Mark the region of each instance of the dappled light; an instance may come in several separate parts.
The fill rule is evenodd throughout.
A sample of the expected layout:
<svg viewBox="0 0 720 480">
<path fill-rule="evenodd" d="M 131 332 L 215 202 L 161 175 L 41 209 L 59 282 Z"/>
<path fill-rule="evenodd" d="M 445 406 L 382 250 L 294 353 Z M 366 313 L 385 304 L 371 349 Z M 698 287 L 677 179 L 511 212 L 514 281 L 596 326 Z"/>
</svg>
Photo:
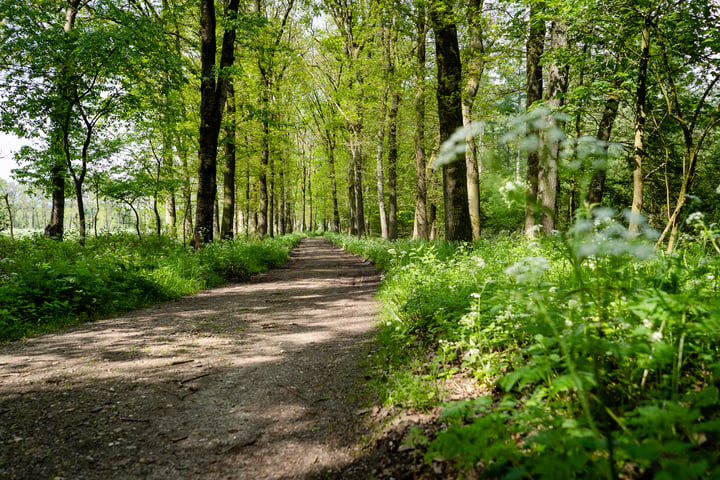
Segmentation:
<svg viewBox="0 0 720 480">
<path fill-rule="evenodd" d="M 189 474 L 218 479 L 233 471 L 233 478 L 299 478 L 351 461 L 355 446 L 355 430 L 361 431 L 367 393 L 361 382 L 363 372 L 356 362 L 372 352 L 371 336 L 377 309 L 374 299 L 378 278 L 373 266 L 330 247 L 321 240 L 303 242 L 285 267 L 235 284 L 172 301 L 129 314 L 2 346 L 0 350 L 1 407 L 0 436 L 4 446 L 1 471 L 5 477 L 27 478 L 51 475 L 90 478 L 141 476 L 156 478 L 186 478 Z"/>
</svg>

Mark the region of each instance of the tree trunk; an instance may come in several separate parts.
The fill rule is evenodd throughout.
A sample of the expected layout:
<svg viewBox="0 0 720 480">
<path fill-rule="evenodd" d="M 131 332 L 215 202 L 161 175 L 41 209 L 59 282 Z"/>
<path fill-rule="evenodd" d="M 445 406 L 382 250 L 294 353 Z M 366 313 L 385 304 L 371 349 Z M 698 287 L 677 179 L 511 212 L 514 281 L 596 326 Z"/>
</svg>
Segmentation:
<svg viewBox="0 0 720 480">
<path fill-rule="evenodd" d="M 303 157 L 302 172 L 302 206 L 301 231 L 305 232 L 307 228 L 306 219 L 306 196 L 307 174 L 307 166 Z"/>
<path fill-rule="evenodd" d="M 313 205 L 312 182 L 312 167 L 310 164 L 308 167 L 308 187 L 307 185 L 308 193 L 308 206 L 309 214 L 308 231 L 314 231 L 314 220 Z"/>
<path fill-rule="evenodd" d="M 394 241 L 397 237 L 397 170 L 398 148 L 397 132 L 398 128 L 399 93 L 395 76 L 396 65 L 395 59 L 397 46 L 397 29 L 392 27 L 392 31 L 387 32 L 385 52 L 387 77 L 390 96 L 390 107 L 388 113 L 388 190 L 387 227 L 387 238 Z"/>
<path fill-rule="evenodd" d="M 549 236 L 555 228 L 555 222 L 557 211 L 557 194 L 559 187 L 558 164 L 561 144 L 557 133 L 564 128 L 564 122 L 558 121 L 556 117 L 551 114 L 547 119 L 548 130 L 543 132 L 538 183 L 538 194 L 542 208 L 542 224 L 544 233 Z M 564 103 L 564 97 L 568 87 L 569 66 L 553 61 L 548 67 L 548 86 L 546 94 L 546 102 L 552 113 L 557 112 Z M 552 51 L 568 50 L 567 25 L 559 21 L 552 21 L 550 33 L 550 47 Z"/>
<path fill-rule="evenodd" d="M 398 233 L 397 204 L 397 169 L 398 151 L 397 128 L 398 124 L 399 94 L 397 89 L 393 86 L 391 92 L 391 104 L 388 117 L 388 219 L 388 237 L 391 241 L 397 239 Z"/>
<path fill-rule="evenodd" d="M 285 173 L 287 166 L 287 158 L 284 154 L 281 159 L 279 174 L 279 186 L 278 211 L 279 220 L 278 221 L 279 235 L 284 236 L 286 233 L 286 210 L 285 205 L 287 201 L 286 194 L 286 186 Z"/>
<path fill-rule="evenodd" d="M 426 177 L 425 138 L 425 85 L 426 51 L 427 20 L 424 0 L 419 0 L 417 4 L 416 25 L 416 76 L 415 99 L 415 126 L 414 143 L 415 165 L 415 209 L 413 233 L 413 238 L 427 239 L 429 235 L 428 228 L 427 195 Z"/>
<path fill-rule="evenodd" d="M 533 1 L 530 7 L 530 29 L 526 46 L 526 107 L 529 111 L 534 103 L 543 99 L 543 76 L 541 60 L 544 49 L 545 33 L 545 24 L 541 16 L 543 12 L 543 6 Z M 527 161 L 527 178 L 525 224 L 524 228 L 526 235 L 533 235 L 537 221 L 539 206 L 538 191 L 540 152 L 536 151 L 529 151 Z M 538 134 L 534 129 L 530 129 L 530 134 Z"/>
<path fill-rule="evenodd" d="M 159 239 L 162 234 L 162 229 L 161 218 L 159 210 L 158 193 L 159 192 L 155 191 L 153 197 L 153 212 L 155 217 L 156 231 L 156 235 Z"/>
<path fill-rule="evenodd" d="M 337 192 L 337 186 L 335 170 L 335 163 L 334 152 L 335 144 L 334 140 L 331 140 L 331 135 L 328 129 L 326 127 L 325 132 L 328 151 L 327 150 L 328 158 L 328 165 L 331 183 L 331 187 L 333 206 L 333 228 L 335 232 L 340 232 L 340 221 Z"/>
<path fill-rule="evenodd" d="M 14 241 L 14 221 L 12 209 L 9 200 L 9 192 L 8 194 L 7 192 L 3 194 L 3 198 L 5 202 L 7 211 L 8 211 L 8 216 L 10 232 L 10 239 Z"/>
<path fill-rule="evenodd" d="M 250 234 L 251 207 L 251 188 L 250 181 L 251 177 L 250 172 L 250 162 L 245 162 L 246 167 L 245 172 L 245 209 L 246 207 L 245 216 L 245 235 L 247 239 Z M 249 140 L 246 134 L 245 143 L 247 144 Z"/>
<path fill-rule="evenodd" d="M 362 148 L 360 144 L 360 135 L 358 130 L 353 134 L 355 138 L 351 147 L 352 165 L 351 163 L 353 180 L 352 185 L 353 189 L 354 209 L 354 218 L 355 234 L 360 237 L 365 236 L 365 226 L 364 207 L 362 185 Z"/>
<path fill-rule="evenodd" d="M 224 153 L 225 161 L 223 175 L 223 204 L 221 228 L 221 239 L 231 239 L 234 237 L 233 226 L 235 215 L 235 188 L 236 184 L 235 180 L 236 166 L 236 120 L 235 115 L 236 111 L 233 82 L 229 81 L 228 85 L 226 105 L 227 113 L 227 121 L 225 129 L 225 136 Z"/>
<path fill-rule="evenodd" d="M 379 120 L 380 125 L 378 130 L 377 139 L 376 170 L 377 195 L 381 232 L 381 237 L 387 241 L 388 235 L 387 216 L 385 204 L 384 179 L 384 170 L 383 161 L 385 142 L 385 127 L 387 116 L 387 106 L 388 88 L 386 84 L 381 102 Z M 385 29 L 382 30 L 386 34 Z"/>
<path fill-rule="evenodd" d="M 192 213 L 192 193 L 190 168 L 188 162 L 188 153 L 179 136 L 176 140 L 176 148 L 182 171 L 183 178 L 182 187 L 183 217 L 183 228 L 182 235 L 183 245 L 186 241 L 188 236 L 193 230 Z"/>
<path fill-rule="evenodd" d="M 165 197 L 165 223 L 167 234 L 172 238 L 176 238 L 177 234 L 177 225 L 175 195 L 174 187 Z M 175 167 L 173 159 L 170 137 L 166 132 L 167 125 L 165 125 L 162 137 L 162 161 L 165 172 L 175 172 Z"/>
<path fill-rule="evenodd" d="M 466 79 L 462 97 L 463 126 L 468 128 L 472 121 L 472 110 L 474 101 L 484 69 L 484 46 L 483 41 L 482 18 L 483 0 L 472 0 L 468 8 L 469 42 L 470 58 L 467 65 Z M 479 178 L 480 172 L 476 151 L 475 137 L 470 134 L 466 134 L 466 152 L 465 157 L 467 172 L 468 205 L 473 239 L 479 238 L 481 229 L 480 208 Z"/>
<path fill-rule="evenodd" d="M 462 72 L 456 25 L 445 18 L 446 13 L 433 8 L 431 15 L 435 37 L 438 81 L 437 94 L 440 136 L 440 141 L 444 143 L 459 128 L 463 126 L 461 103 L 460 83 Z M 455 161 L 442 167 L 443 175 L 443 192 L 445 219 L 445 236 L 447 240 L 472 241 L 472 231 L 468 208 L 467 179 L 465 162 Z"/>
<path fill-rule="evenodd" d="M 613 90 L 609 92 L 606 98 L 602 117 L 598 126 L 597 139 L 605 143 L 609 142 L 619 106 L 620 100 L 620 93 L 619 88 L 621 84 L 620 78 L 616 78 Z M 592 206 L 601 204 L 603 199 L 604 189 L 607 167 L 604 163 L 597 166 L 594 171 L 589 185 L 586 199 L 588 204 Z M 604 145 L 604 151 L 607 151 L 607 145 Z"/>
<path fill-rule="evenodd" d="M 350 235 L 357 235 L 358 231 L 357 228 L 355 208 L 356 208 L 356 202 L 355 195 L 356 189 L 354 183 L 355 182 L 354 169 L 352 163 L 349 165 L 348 178 L 348 195 L 349 213 L 350 219 L 349 226 L 348 230 Z"/>
<path fill-rule="evenodd" d="M 193 238 L 193 247 L 200 248 L 204 243 L 213 242 L 214 212 L 217 189 L 216 177 L 218 140 L 227 93 L 228 75 L 225 71 L 234 61 L 235 27 L 224 31 L 219 70 L 219 74 L 216 78 L 216 30 L 215 3 L 211 0 L 201 0 L 201 85 L 200 124 L 198 181 L 196 215 L 196 223 Z M 240 0 L 230 0 L 227 9 L 227 17 L 236 17 Z"/>
<path fill-rule="evenodd" d="M 645 16 L 641 38 L 641 50 L 638 71 L 638 82 L 636 94 L 636 106 L 635 129 L 633 148 L 632 176 L 633 180 L 633 191 L 629 229 L 630 233 L 638 233 L 643 199 L 643 168 L 645 125 L 647 117 L 646 112 L 647 80 L 647 72 L 650 50 L 650 19 Z"/>
<path fill-rule="evenodd" d="M 269 179 L 268 198 L 268 235 L 272 238 L 274 235 L 274 222 L 275 204 L 276 200 L 275 195 L 275 185 L 274 156 L 268 156 L 268 175 Z"/>
<path fill-rule="evenodd" d="M 45 236 L 62 240 L 64 233 L 65 195 L 65 187 L 67 171 L 67 162 L 64 156 L 69 148 L 69 117 L 71 113 L 72 107 L 69 103 L 71 84 L 72 67 L 71 59 L 67 58 L 60 67 L 60 73 L 57 84 L 60 95 L 60 105 L 53 113 L 53 132 L 51 139 L 54 163 L 51 169 L 51 191 L 52 203 L 50 220 L 45 229 Z M 64 31 L 66 35 L 73 31 L 81 0 L 69 0 L 65 9 L 65 18 Z"/>
</svg>

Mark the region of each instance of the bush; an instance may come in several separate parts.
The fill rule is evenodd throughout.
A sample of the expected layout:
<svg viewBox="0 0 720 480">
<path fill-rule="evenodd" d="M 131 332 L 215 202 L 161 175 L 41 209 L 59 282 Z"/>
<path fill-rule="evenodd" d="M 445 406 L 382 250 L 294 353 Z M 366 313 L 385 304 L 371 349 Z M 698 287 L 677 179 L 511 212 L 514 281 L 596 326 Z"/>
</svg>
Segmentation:
<svg viewBox="0 0 720 480">
<path fill-rule="evenodd" d="M 493 394 L 444 404 L 443 431 L 428 441 L 427 462 L 450 461 L 458 471 L 491 478 L 572 478 L 598 476 L 605 478 L 702 478 L 720 475 L 720 352 L 717 347 L 720 339 L 720 259 L 716 254 L 715 234 L 697 220 L 695 240 L 685 239 L 687 249 L 668 255 L 654 250 L 651 230 L 635 239 L 610 211 L 598 210 L 577 222 L 567 233 L 537 242 L 505 235 L 472 244 L 417 242 L 385 242 L 385 252 L 380 241 L 341 240 L 356 251 L 378 259 L 386 270 L 381 295 L 385 307 L 380 336 L 383 345 L 377 368 L 388 381 L 385 397 L 390 404 L 428 408 L 443 402 L 438 380 L 463 370 L 491 388 Z"/>
</svg>

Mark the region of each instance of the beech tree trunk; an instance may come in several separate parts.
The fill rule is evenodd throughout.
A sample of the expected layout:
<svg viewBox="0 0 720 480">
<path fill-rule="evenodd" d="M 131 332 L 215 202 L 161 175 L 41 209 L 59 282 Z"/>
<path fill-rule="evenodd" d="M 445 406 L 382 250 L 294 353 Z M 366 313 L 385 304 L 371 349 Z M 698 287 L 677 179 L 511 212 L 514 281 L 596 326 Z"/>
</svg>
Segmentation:
<svg viewBox="0 0 720 480">
<path fill-rule="evenodd" d="M 213 241 L 215 199 L 217 192 L 216 173 L 218 140 L 227 93 L 228 77 L 225 70 L 234 63 L 234 47 L 236 32 L 235 28 L 227 29 L 223 36 L 221 55 L 218 75 L 216 71 L 216 29 L 215 2 L 211 0 L 201 0 L 200 28 L 201 32 L 201 101 L 199 114 L 200 119 L 198 183 L 196 213 L 196 222 L 193 238 L 193 246 L 198 249 L 204 244 Z M 226 10 L 229 17 L 236 17 L 240 0 L 230 0 Z"/>
<path fill-rule="evenodd" d="M 437 94 L 440 136 L 440 141 L 444 142 L 459 128 L 463 126 L 460 83 L 462 72 L 456 25 L 447 18 L 447 11 L 440 12 L 437 8 L 432 8 L 431 15 L 435 37 L 438 81 Z M 442 167 L 443 177 L 443 191 L 445 222 L 445 236 L 447 240 L 472 241 L 472 230 L 468 208 L 466 165 L 464 161 L 455 161 Z"/>
<path fill-rule="evenodd" d="M 258 191 L 259 195 L 258 216 L 257 233 L 261 235 L 266 235 L 268 228 L 268 219 L 269 201 L 267 175 L 269 162 L 269 147 L 269 143 L 270 129 L 268 121 L 264 120 L 262 126 L 262 131 L 260 163 L 260 169 L 258 181 Z M 269 109 L 269 99 L 267 91 L 267 87 L 263 84 L 263 91 L 260 96 L 266 116 Z"/>
<path fill-rule="evenodd" d="M 612 131 L 619 107 L 620 99 L 620 93 L 619 89 L 621 82 L 619 78 L 614 81 L 614 89 L 609 92 L 606 98 L 602 117 L 598 125 L 597 136 L 598 140 L 606 143 L 610 140 Z M 594 171 L 589 185 L 586 199 L 588 204 L 592 206 L 602 204 L 606 177 L 607 165 L 602 164 L 598 166 Z M 607 150 L 607 144 L 604 149 Z"/>
<path fill-rule="evenodd" d="M 542 224 L 544 233 L 549 236 L 555 228 L 555 222 L 557 211 L 557 195 L 559 187 L 558 164 L 561 144 L 556 131 L 563 129 L 564 123 L 557 120 L 555 116 L 551 115 L 548 118 L 548 130 L 543 132 L 538 183 L 538 194 L 542 208 Z M 552 112 L 557 112 L 564 103 L 564 97 L 568 87 L 569 66 L 553 60 L 548 67 L 548 86 L 546 94 L 546 103 Z M 567 31 L 567 25 L 559 21 L 552 21 L 550 33 L 550 47 L 552 51 L 567 50 L 568 46 Z"/>
<path fill-rule="evenodd" d="M 471 0 L 468 10 L 468 19 L 470 36 L 469 41 L 470 58 L 467 65 L 466 79 L 462 97 L 462 103 L 463 125 L 468 128 L 472 121 L 472 112 L 474 101 L 484 69 L 484 46 L 483 41 L 482 18 L 483 0 Z M 467 134 L 466 139 L 466 153 L 465 157 L 467 172 L 468 205 L 473 237 L 475 239 L 479 238 L 481 229 L 479 180 L 480 172 L 478 161 L 476 157 L 476 144 L 474 135 Z"/>
<path fill-rule="evenodd" d="M 530 6 L 530 28 L 526 48 L 526 106 L 528 110 L 537 102 L 543 99 L 543 76 L 541 60 L 544 49 L 545 36 L 546 30 L 544 21 L 541 17 L 542 13 L 542 6 L 533 1 Z M 539 207 L 538 191 L 540 151 L 529 151 L 527 159 L 527 174 L 525 224 L 524 229 L 526 235 L 532 235 L 538 219 Z"/>
<path fill-rule="evenodd" d="M 380 110 L 380 124 L 377 135 L 376 172 L 377 199 L 378 203 L 379 217 L 381 229 L 381 238 L 388 240 L 388 235 L 387 216 L 385 203 L 384 180 L 384 172 L 383 159 L 385 147 L 385 127 L 387 116 L 387 105 L 388 89 L 386 85 L 381 101 Z"/>
<path fill-rule="evenodd" d="M 334 152 L 335 144 L 334 140 L 331 140 L 331 136 L 328 130 L 326 128 L 326 138 L 328 149 L 328 165 L 330 176 L 333 207 L 333 231 L 340 233 L 340 220 L 338 203 L 336 178 L 335 169 L 335 163 Z"/>
<path fill-rule="evenodd" d="M 399 94 L 396 87 L 392 87 L 391 92 L 391 101 L 388 119 L 388 221 L 388 237 L 391 241 L 397 239 L 398 231 L 397 208 L 397 170 L 398 148 L 397 132 L 399 103 Z"/>
<path fill-rule="evenodd" d="M 419 0 L 417 4 L 416 25 L 416 76 L 415 99 L 415 125 L 414 144 L 415 166 L 415 209 L 413 233 L 413 238 L 427 239 L 429 235 L 428 226 L 425 146 L 425 86 L 426 52 L 427 20 L 424 0 Z"/>
<path fill-rule="evenodd" d="M 236 134 L 235 115 L 236 111 L 233 82 L 229 82 L 228 85 L 226 105 L 228 121 L 226 125 L 225 132 L 224 156 L 225 160 L 223 175 L 223 203 L 221 227 L 221 238 L 226 239 L 232 239 L 234 236 L 233 227 L 235 215 L 235 188 L 236 184 L 235 180 L 236 166 Z"/>
<path fill-rule="evenodd" d="M 644 181 L 643 176 L 644 143 L 646 118 L 647 73 L 650 50 L 650 23 L 649 18 L 645 17 L 641 34 L 641 48 L 638 71 L 636 98 L 635 132 L 633 146 L 633 160 L 632 167 L 633 191 L 629 229 L 630 233 L 639 233 L 639 219 L 642 210 L 643 190 Z"/>
</svg>

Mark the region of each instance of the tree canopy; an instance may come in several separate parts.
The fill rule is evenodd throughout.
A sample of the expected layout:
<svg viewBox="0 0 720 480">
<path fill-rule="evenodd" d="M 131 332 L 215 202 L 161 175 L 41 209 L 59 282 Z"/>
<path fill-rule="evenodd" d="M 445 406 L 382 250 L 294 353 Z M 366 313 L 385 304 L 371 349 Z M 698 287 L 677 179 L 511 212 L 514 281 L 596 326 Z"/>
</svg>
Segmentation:
<svg viewBox="0 0 720 480">
<path fill-rule="evenodd" d="M 0 129 L 35 141 L 17 155 L 16 179 L 38 194 L 53 199 L 45 233 L 62 239 L 66 223 L 76 216 L 81 240 L 85 237 L 89 177 L 105 185 L 94 190 L 106 200 L 117 199 L 118 185 L 134 189 L 139 208 L 152 211 L 150 229 L 203 244 L 219 238 L 255 234 L 271 236 L 297 230 L 340 229 L 356 235 L 409 236 L 472 240 L 484 232 L 523 231 L 529 235 L 567 229 L 579 213 L 601 206 L 628 212 L 627 227 L 636 232 L 644 221 L 662 233 L 658 241 L 671 250 L 677 243 L 686 217 L 698 206 L 715 219 L 720 115 L 720 8 L 711 0 L 612 0 L 600 1 L 509 0 L 380 2 L 374 0 L 136 1 L 108 0 L 50 0 L 22 2 L 0 1 Z M 74 199 L 72 212 L 65 212 L 65 197 Z"/>
</svg>

